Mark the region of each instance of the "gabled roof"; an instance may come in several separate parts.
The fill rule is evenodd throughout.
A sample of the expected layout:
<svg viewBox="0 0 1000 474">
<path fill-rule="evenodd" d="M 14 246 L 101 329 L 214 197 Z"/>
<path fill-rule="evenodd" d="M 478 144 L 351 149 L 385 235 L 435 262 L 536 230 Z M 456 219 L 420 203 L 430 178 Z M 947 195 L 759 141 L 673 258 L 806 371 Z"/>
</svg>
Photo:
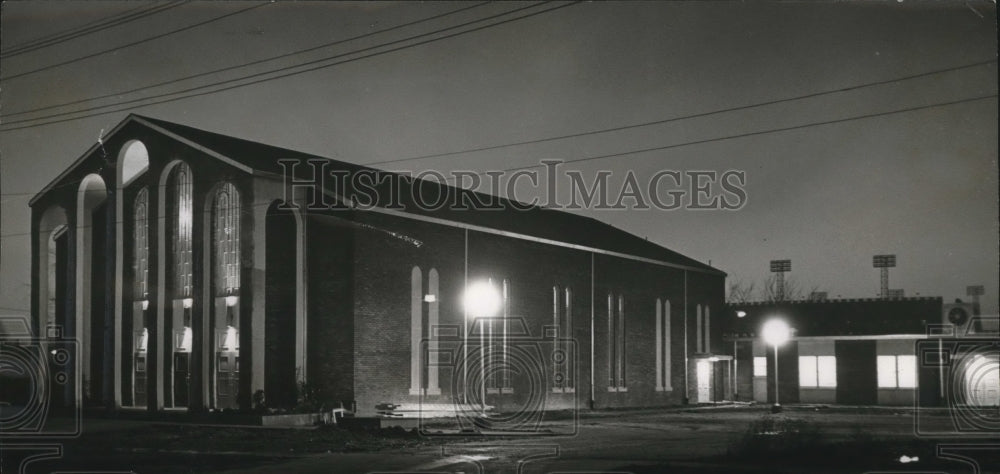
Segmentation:
<svg viewBox="0 0 1000 474">
<path fill-rule="evenodd" d="M 568 244 L 585 248 L 590 248 L 647 259 L 651 261 L 711 273 L 726 275 L 719 270 L 593 218 L 556 210 L 527 205 L 426 180 L 405 180 L 408 185 L 441 192 L 457 193 L 484 201 L 491 198 L 501 203 L 502 209 L 485 211 L 456 209 L 446 206 L 434 209 L 427 209 L 405 201 L 408 189 L 403 190 L 405 212 L 437 219 Z M 159 119 L 132 114 L 123 123 L 133 120 L 227 161 L 247 171 L 258 171 L 280 175 L 283 171 L 278 159 L 322 159 L 330 162 L 330 168 L 354 172 L 365 170 L 381 173 L 390 173 L 385 171 L 207 131 Z"/>
</svg>

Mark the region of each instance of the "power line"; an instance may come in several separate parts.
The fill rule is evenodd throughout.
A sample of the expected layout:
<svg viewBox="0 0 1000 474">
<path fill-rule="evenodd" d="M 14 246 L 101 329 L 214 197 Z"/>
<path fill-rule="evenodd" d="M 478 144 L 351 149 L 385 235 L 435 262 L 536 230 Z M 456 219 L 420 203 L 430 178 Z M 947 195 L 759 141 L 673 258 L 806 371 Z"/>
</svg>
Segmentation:
<svg viewBox="0 0 1000 474">
<path fill-rule="evenodd" d="M 113 48 L 82 56 L 58 63 L 52 64 L 35 69 L 0 78 L 0 80 L 8 80 L 51 69 L 74 63 L 112 52 L 127 48 L 185 31 L 253 10 L 270 4 L 269 2 L 255 5 L 200 22 L 140 40 Z"/>
<path fill-rule="evenodd" d="M 995 63 L 997 59 L 992 59 L 969 64 L 945 68 L 889 79 L 848 86 L 791 97 L 775 99 L 746 105 L 726 108 L 646 122 L 556 136 L 482 147 L 396 159 L 364 163 L 359 164 L 369 166 L 418 160 L 436 157 L 444 157 L 483 151 L 554 141 L 591 135 L 607 133 L 698 118 L 730 112 L 739 111 L 838 93 L 853 91 L 860 89 L 899 82 Z M 32 196 L 38 192 L 26 192 L 24 193 L 0 193 L 0 196 Z"/>
<path fill-rule="evenodd" d="M 157 4 L 150 7 L 138 7 L 108 18 L 91 22 L 70 30 L 27 42 L 0 52 L 0 58 L 5 59 L 52 46 L 74 39 L 99 32 L 169 10 L 183 4 L 185 2 L 173 2 L 168 4 Z M 137 13 L 130 13 L 144 8 L 147 10 Z"/>
<path fill-rule="evenodd" d="M 139 10 L 146 8 L 154 8 L 156 7 L 139 6 L 123 12 L 107 17 L 91 21 L 63 31 L 41 36 L 0 50 L 0 59 L 15 54 L 11 52 L 33 47 L 39 44 L 43 43 L 85 30 L 97 27 L 106 23 L 116 21 L 121 18 Z"/>
<path fill-rule="evenodd" d="M 289 66 L 205 85 L 188 88 L 178 91 L 71 112 L 56 114 L 49 116 L 10 122 L 15 123 L 31 122 L 44 119 L 78 114 L 82 112 L 145 101 L 180 94 L 188 94 L 178 97 L 167 98 L 140 105 L 144 107 L 195 97 L 203 96 L 293 76 L 386 54 L 468 34 L 550 12 L 581 3 L 579 0 L 539 11 L 454 33 L 393 48 L 335 62 L 316 66 L 271 77 L 267 77 L 240 84 L 236 84 L 205 92 L 187 93 L 297 68 L 392 45 L 490 20 L 539 5 L 537 4 L 512 10 L 492 16 L 437 30 L 329 57 L 306 62 L 295 66 Z M 0 132 L 4 132 L 48 125 L 129 110 L 134 107 L 122 108 L 23 126 L 3 128 Z"/>
<path fill-rule="evenodd" d="M 911 75 L 849 86 L 791 97 L 777 99 L 745 105 L 652 121 L 615 127 L 523 141 L 434 154 L 423 155 L 398 159 L 361 163 L 368 166 L 417 160 L 438 157 L 442 157 L 546 142 L 625 130 L 709 116 L 729 112 L 747 110 L 754 108 L 855 90 L 909 80 L 995 63 L 997 59 L 993 59 L 969 64 L 939 69 Z M 25 193 L 2 193 L 3 196 L 28 195 L 38 194 L 34 192 Z"/>
<path fill-rule="evenodd" d="M 871 113 L 837 119 L 807 123 L 789 126 L 699 140 L 645 148 L 607 154 L 561 161 L 560 164 L 584 162 L 664 150 L 709 143 L 764 135 L 847 122 L 912 112 L 973 102 L 997 97 L 999 95 L 994 94 L 910 107 L 880 112 Z M 544 164 L 538 164 L 504 169 L 495 171 L 509 172 L 544 167 Z M 0 234 L 0 237 L 10 237 L 28 235 L 32 233 L 22 233 Z M 250 207 L 257 207 L 271 204 L 271 202 L 254 204 Z M 116 219 L 115 224 L 125 222 Z M 476 173 L 481 176 L 487 173 Z M 206 181 L 215 182 L 215 180 L 203 180 Z M 451 177 L 445 180 L 450 181 Z M 85 228 L 90 226 L 81 226 Z"/>
<path fill-rule="evenodd" d="M 865 114 L 851 117 L 802 124 L 712 138 L 646 148 L 582 158 L 565 160 L 559 163 L 577 163 L 651 152 L 709 143 L 789 131 L 879 117 L 966 103 L 998 97 L 995 92 L 994 94 L 931 104 L 881 112 Z M 510 168 L 495 171 L 509 172 L 544 167 L 544 164 L 533 165 Z M 487 173 L 477 173 L 481 177 Z"/>
<path fill-rule="evenodd" d="M 251 66 L 309 52 L 384 33 L 395 30 L 438 19 L 482 6 L 491 2 L 481 2 L 443 13 L 427 17 L 422 19 L 343 39 L 300 50 L 294 51 L 263 59 L 195 74 L 131 89 L 38 108 L 15 112 L 9 112 L 4 115 L 8 117 L 28 114 L 61 107 L 113 97 L 120 96 L 209 75 L 227 71 Z M 37 117 L 26 121 L 40 120 L 48 117 Z M 88 109 L 64 113 L 68 114 L 86 111 Z"/>
<path fill-rule="evenodd" d="M 996 63 L 998 59 L 992 59 L 969 64 L 941 69 L 900 77 L 833 89 L 796 96 L 771 100 L 740 106 L 723 108 L 710 111 L 639 123 L 608 128 L 509 143 L 472 148 L 456 151 L 422 155 L 398 159 L 387 160 L 365 163 L 366 166 L 419 160 L 438 157 L 443 157 L 498 149 L 554 141 L 591 135 L 615 132 L 697 118 L 701 118 L 724 113 L 746 110 L 766 106 L 812 98 L 915 79 L 989 64 Z"/>
</svg>

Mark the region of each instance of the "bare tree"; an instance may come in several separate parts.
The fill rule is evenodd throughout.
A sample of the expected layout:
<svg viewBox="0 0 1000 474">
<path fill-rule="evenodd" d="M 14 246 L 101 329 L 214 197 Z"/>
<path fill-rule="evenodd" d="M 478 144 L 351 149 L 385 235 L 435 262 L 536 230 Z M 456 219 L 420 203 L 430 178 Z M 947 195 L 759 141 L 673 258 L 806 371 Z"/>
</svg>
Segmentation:
<svg viewBox="0 0 1000 474">
<path fill-rule="evenodd" d="M 730 282 L 726 301 L 731 304 L 738 303 L 747 303 L 753 301 L 755 290 L 755 284 L 752 282 L 745 282 L 742 280 L 735 280 Z"/>
<path fill-rule="evenodd" d="M 778 279 L 776 274 L 772 274 L 763 280 L 763 284 L 758 288 L 754 281 L 734 280 L 729 283 L 726 300 L 729 304 L 741 304 L 755 301 L 772 302 L 779 302 Z M 810 287 L 808 292 L 803 290 L 803 286 L 796 280 L 786 276 L 784 280 L 784 301 L 805 299 L 807 297 L 811 298 L 820 292 L 820 288 L 817 284 Z"/>
<path fill-rule="evenodd" d="M 803 293 L 800 285 L 795 279 L 788 277 L 784 277 L 784 292 L 780 291 L 779 284 L 779 280 L 776 274 L 772 273 L 766 278 L 762 287 L 760 296 L 762 300 L 768 302 L 785 301 L 801 299 Z"/>
</svg>

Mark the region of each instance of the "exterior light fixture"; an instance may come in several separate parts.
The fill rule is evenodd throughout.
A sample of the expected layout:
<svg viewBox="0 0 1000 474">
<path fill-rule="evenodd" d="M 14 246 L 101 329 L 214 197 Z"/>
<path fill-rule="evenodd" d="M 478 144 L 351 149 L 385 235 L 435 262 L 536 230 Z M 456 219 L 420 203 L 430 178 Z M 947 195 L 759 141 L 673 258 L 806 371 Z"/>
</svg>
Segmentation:
<svg viewBox="0 0 1000 474">
<path fill-rule="evenodd" d="M 741 311 L 737 311 L 736 314 L 738 318 L 743 318 L 747 315 L 746 311 L 745 311 L 739 310 Z"/>
<path fill-rule="evenodd" d="M 232 307 L 236 305 L 238 301 L 238 297 L 236 296 L 231 295 L 225 297 L 225 302 L 227 307 Z"/>
<path fill-rule="evenodd" d="M 185 298 L 181 301 L 184 309 L 189 309 L 192 307 L 193 303 L 193 299 L 191 298 Z"/>
<path fill-rule="evenodd" d="M 148 310 L 149 305 L 149 301 L 147 300 L 142 300 L 141 303 L 141 309 L 144 311 Z"/>
<path fill-rule="evenodd" d="M 237 350 L 238 345 L 238 331 L 232 326 L 227 326 L 226 332 L 223 344 L 223 350 L 228 351 L 233 351 Z"/>
<path fill-rule="evenodd" d="M 484 337 L 485 332 L 482 328 L 486 319 L 494 316 L 500 311 L 502 303 L 500 292 L 494 287 L 491 280 L 474 282 L 466 288 L 463 299 L 463 304 L 468 316 L 474 318 L 481 318 L 480 340 L 481 364 L 480 380 L 481 384 L 481 408 L 484 418 L 486 414 L 486 349 Z"/>
<path fill-rule="evenodd" d="M 471 317 L 492 317 L 500 310 L 501 302 L 501 297 L 499 291 L 494 287 L 490 281 L 484 281 L 471 284 L 466 290 L 463 301 L 466 310 Z"/>
<path fill-rule="evenodd" d="M 781 411 L 781 407 L 779 401 L 779 387 L 778 382 L 779 378 L 778 367 L 778 348 L 789 340 L 791 331 L 786 322 L 780 319 L 771 319 L 764 324 L 761 331 L 764 341 L 774 347 L 775 375 L 775 402 L 772 408 L 772 412 L 776 413 Z"/>
<path fill-rule="evenodd" d="M 424 296 L 423 301 L 427 303 L 433 303 L 437 301 L 436 295 L 432 294 L 428 294 Z"/>
</svg>

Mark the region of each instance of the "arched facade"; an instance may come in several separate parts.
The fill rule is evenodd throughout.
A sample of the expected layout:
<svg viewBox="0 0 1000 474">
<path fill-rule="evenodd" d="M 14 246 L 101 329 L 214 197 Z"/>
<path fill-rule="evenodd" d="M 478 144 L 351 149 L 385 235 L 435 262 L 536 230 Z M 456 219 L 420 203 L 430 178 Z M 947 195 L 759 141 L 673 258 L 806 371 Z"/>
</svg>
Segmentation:
<svg viewBox="0 0 1000 474">
<path fill-rule="evenodd" d="M 66 306 L 63 302 L 67 282 L 65 276 L 68 254 L 68 219 L 65 209 L 55 204 L 44 211 L 39 221 L 37 232 L 35 236 L 37 252 L 37 266 L 39 274 L 37 289 L 37 304 L 38 309 L 35 327 L 36 334 L 46 337 L 56 336 L 55 332 L 56 326 L 64 325 Z"/>
<path fill-rule="evenodd" d="M 150 231 L 150 222 L 154 205 L 149 176 L 150 159 L 147 147 L 140 140 L 129 140 L 122 145 L 117 155 L 115 179 L 115 260 L 115 299 L 113 324 L 114 356 L 113 373 L 115 374 L 113 388 L 116 406 L 143 408 L 147 405 L 148 375 L 148 354 L 151 320 L 150 303 L 156 292 L 151 283 L 152 253 L 155 249 Z"/>
<path fill-rule="evenodd" d="M 470 215 L 426 215 L 391 209 L 311 209 L 308 215 L 285 199 L 306 203 L 314 190 L 306 172 L 289 180 L 273 163 L 276 150 L 221 136 L 200 134 L 186 126 L 134 116 L 110 133 L 32 199 L 33 309 L 39 334 L 82 337 L 81 372 L 91 385 L 80 393 L 124 409 L 192 410 L 295 406 L 301 381 L 328 406 L 345 406 L 369 415 L 377 402 L 409 402 L 420 396 L 443 402 L 470 391 L 458 377 L 456 344 L 476 329 L 461 306 L 470 275 L 496 282 L 502 310 L 484 327 L 490 361 L 513 362 L 524 339 L 537 340 L 552 359 L 543 387 L 564 406 L 571 406 L 577 394 L 602 407 L 673 403 L 687 395 L 687 370 L 689 324 L 697 324 L 691 335 L 705 349 L 712 348 L 708 306 L 720 304 L 721 294 L 713 269 L 699 269 L 689 305 L 688 271 L 616 251 L 518 233 L 534 226 L 514 226 L 501 214 L 478 214 L 483 225 L 461 222 Z M 505 370 L 485 380 L 484 393 L 504 407 L 529 394 L 528 386 Z M 113 294 L 97 285 L 112 281 Z M 653 319 L 647 304 L 658 299 Z"/>
<path fill-rule="evenodd" d="M 104 361 L 113 357 L 113 353 L 106 353 L 105 349 L 111 347 L 110 321 L 111 317 L 106 311 L 109 301 L 105 266 L 108 254 L 107 227 L 110 221 L 107 203 L 107 186 L 99 174 L 93 173 L 85 176 L 81 181 L 77 194 L 75 253 L 76 258 L 75 273 L 75 331 L 72 335 L 81 343 L 80 364 L 85 399 L 90 403 L 102 402 L 106 394 L 110 395 L 110 386 L 105 388 Z"/>
<path fill-rule="evenodd" d="M 242 256 L 241 227 L 241 194 L 232 182 L 226 181 L 217 186 L 210 196 L 212 248 L 209 261 L 211 266 L 210 308 L 208 314 L 208 332 L 214 336 L 209 340 L 212 357 L 209 367 L 211 400 L 212 406 L 218 408 L 234 408 L 238 405 L 240 348 L 239 343 L 241 290 Z"/>
<path fill-rule="evenodd" d="M 162 372 L 164 403 L 167 407 L 179 408 L 188 406 L 191 396 L 191 372 L 194 332 L 193 316 L 194 296 L 193 233 L 193 200 L 194 178 L 190 166 L 184 162 L 176 162 L 168 166 L 163 172 L 161 180 L 161 194 L 164 198 L 160 207 L 164 212 L 160 214 L 163 223 L 159 247 L 165 251 L 160 252 L 161 270 L 164 291 L 161 309 L 163 316 L 157 322 L 162 335 L 163 350 L 156 356 L 164 363 Z"/>
</svg>

